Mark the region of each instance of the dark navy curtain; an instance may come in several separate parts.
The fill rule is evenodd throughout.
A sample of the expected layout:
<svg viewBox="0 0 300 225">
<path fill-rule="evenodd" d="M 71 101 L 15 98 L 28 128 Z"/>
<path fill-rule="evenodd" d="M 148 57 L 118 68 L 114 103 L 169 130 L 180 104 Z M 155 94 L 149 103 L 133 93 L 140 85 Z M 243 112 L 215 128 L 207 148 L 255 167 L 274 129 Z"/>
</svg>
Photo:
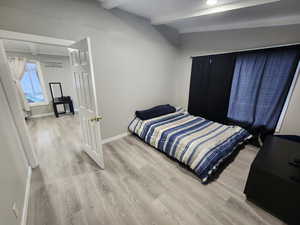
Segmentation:
<svg viewBox="0 0 300 225">
<path fill-rule="evenodd" d="M 299 59 L 299 49 L 274 49 L 262 51 L 245 53 L 243 53 L 237 56 L 231 91 L 228 114 L 229 119 L 247 125 L 251 128 L 262 128 L 266 130 L 274 130 L 278 120 L 296 69 L 297 62 Z"/>
</svg>

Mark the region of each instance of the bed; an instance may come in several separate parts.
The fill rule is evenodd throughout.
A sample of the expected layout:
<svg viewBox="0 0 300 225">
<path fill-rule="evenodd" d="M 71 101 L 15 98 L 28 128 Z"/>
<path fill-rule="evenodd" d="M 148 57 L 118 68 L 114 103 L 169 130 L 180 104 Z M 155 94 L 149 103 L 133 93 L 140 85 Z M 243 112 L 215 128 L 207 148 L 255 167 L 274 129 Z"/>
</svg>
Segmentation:
<svg viewBox="0 0 300 225">
<path fill-rule="evenodd" d="M 192 170 L 200 179 L 202 183 L 206 183 L 213 172 L 217 169 L 221 162 L 234 152 L 237 147 L 252 136 L 244 129 L 238 126 L 233 126 L 225 125 L 207 120 L 201 117 L 197 117 L 190 114 L 184 110 L 179 108 L 173 113 L 145 120 L 142 120 L 137 117 L 129 124 L 129 131 L 141 138 L 145 142 L 174 159 L 184 164 Z"/>
</svg>

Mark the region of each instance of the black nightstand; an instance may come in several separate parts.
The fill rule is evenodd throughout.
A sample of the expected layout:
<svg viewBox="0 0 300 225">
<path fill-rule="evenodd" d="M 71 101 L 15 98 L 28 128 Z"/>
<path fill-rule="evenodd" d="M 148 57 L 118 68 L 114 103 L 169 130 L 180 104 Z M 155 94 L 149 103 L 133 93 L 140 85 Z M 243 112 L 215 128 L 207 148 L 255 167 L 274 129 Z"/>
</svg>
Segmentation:
<svg viewBox="0 0 300 225">
<path fill-rule="evenodd" d="M 269 136 L 265 141 L 263 146 L 257 155 L 251 166 L 244 192 L 247 197 L 247 199 L 261 207 L 280 219 L 289 224 L 298 225 L 300 224 L 300 167 L 297 167 L 290 164 L 294 157 L 295 156 L 300 154 L 300 143 L 299 143 L 274 136 Z"/>
</svg>

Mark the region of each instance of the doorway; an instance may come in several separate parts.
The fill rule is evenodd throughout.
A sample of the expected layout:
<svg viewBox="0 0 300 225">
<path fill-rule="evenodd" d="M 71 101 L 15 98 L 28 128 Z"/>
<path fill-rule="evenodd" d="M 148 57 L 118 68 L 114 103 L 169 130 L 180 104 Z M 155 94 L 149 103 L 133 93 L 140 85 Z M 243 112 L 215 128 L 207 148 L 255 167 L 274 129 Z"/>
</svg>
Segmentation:
<svg viewBox="0 0 300 225">
<path fill-rule="evenodd" d="M 97 102 L 91 50 L 89 38 L 76 42 L 40 36 L 12 32 L 0 30 L 0 34 L 3 57 L 3 62 L 9 64 L 9 60 L 25 58 L 25 63 L 22 77 L 14 76 L 15 75 L 12 71 L 9 80 L 6 83 L 6 91 L 15 92 L 15 96 L 11 96 L 9 100 L 15 114 L 15 118 L 17 126 L 20 131 L 19 134 L 25 141 L 29 143 L 25 149 L 28 161 L 32 167 L 36 167 L 38 163 L 35 155 L 34 148 L 30 139 L 28 129 L 24 122 L 24 118 L 31 119 L 52 115 L 50 104 L 55 102 L 53 98 L 50 102 L 45 80 L 50 78 L 44 74 L 45 68 L 62 67 L 63 63 L 51 60 L 49 60 L 49 55 L 60 55 L 56 52 L 66 55 L 61 55 L 65 61 L 69 63 L 70 76 L 60 76 L 59 79 L 65 79 L 64 81 L 69 87 L 70 93 L 69 97 L 74 99 L 77 105 L 78 112 L 78 117 L 80 121 L 81 132 L 82 148 L 96 163 L 99 167 L 104 168 L 101 142 L 100 127 Z M 30 57 L 27 56 L 28 52 L 25 52 L 26 47 L 29 51 Z M 8 79 L 3 76 L 0 79 Z M 42 56 L 40 55 L 47 55 L 47 57 Z M 22 96 L 19 95 L 23 91 Z M 20 62 L 16 61 L 17 65 Z"/>
<path fill-rule="evenodd" d="M 29 42 L 10 40 L 3 39 L 3 42 L 10 67 L 15 75 L 14 80 L 19 83 L 16 86 L 24 115 L 24 116 L 28 121 L 36 118 L 40 118 L 53 115 L 54 108 L 52 104 L 53 100 L 57 98 L 68 97 L 72 103 L 72 108 L 77 109 L 77 99 L 74 87 L 69 57 L 69 52 L 66 47 L 46 45 Z M 65 113 L 72 111 L 68 104 L 64 105 L 61 104 L 56 107 L 58 112 Z M 54 83 L 60 85 L 50 85 Z"/>
</svg>

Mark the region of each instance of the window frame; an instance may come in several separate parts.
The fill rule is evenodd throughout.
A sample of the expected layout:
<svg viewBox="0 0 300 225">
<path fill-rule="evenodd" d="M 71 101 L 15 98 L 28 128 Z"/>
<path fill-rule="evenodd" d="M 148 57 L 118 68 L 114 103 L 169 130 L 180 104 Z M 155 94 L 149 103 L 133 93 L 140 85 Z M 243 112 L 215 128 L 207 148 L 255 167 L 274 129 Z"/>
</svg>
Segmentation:
<svg viewBox="0 0 300 225">
<path fill-rule="evenodd" d="M 36 65 L 38 76 L 40 83 L 44 99 L 44 101 L 42 102 L 36 102 L 28 103 L 30 107 L 38 106 L 49 105 L 49 102 L 48 97 L 44 80 L 44 77 L 41 69 L 41 65 L 39 61 L 38 60 L 34 60 L 30 59 L 26 61 L 26 65 L 28 63 L 32 63 L 36 64 Z"/>
</svg>

